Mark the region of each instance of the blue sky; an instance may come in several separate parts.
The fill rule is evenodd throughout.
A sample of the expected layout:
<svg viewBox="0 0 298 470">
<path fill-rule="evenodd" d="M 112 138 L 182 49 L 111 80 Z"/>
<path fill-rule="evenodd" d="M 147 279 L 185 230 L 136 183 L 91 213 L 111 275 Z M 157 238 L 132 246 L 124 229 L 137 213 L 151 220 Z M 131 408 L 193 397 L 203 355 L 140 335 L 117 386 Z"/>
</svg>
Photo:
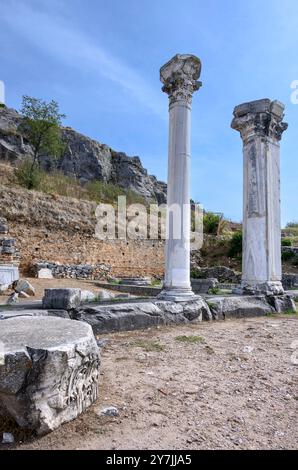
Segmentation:
<svg viewBox="0 0 298 470">
<path fill-rule="evenodd" d="M 159 68 L 176 53 L 193 53 L 202 59 L 202 86 L 193 99 L 191 187 L 192 198 L 202 203 L 206 209 L 224 213 L 229 219 L 242 220 L 242 148 L 239 134 L 230 128 L 234 106 L 243 102 L 263 98 L 279 99 L 286 105 L 286 121 L 290 124 L 281 144 L 282 223 L 298 219 L 298 198 L 297 191 L 298 169 L 298 105 L 291 102 L 291 83 L 298 78 L 298 0 L 138 0 L 0 0 L 0 79 L 6 83 L 6 104 L 19 110 L 22 95 L 26 94 L 47 100 L 54 99 L 59 102 L 61 110 L 67 115 L 66 124 L 120 151 L 140 156 L 145 167 L 160 179 L 166 180 L 167 166 L 168 100 L 159 83 Z"/>
</svg>

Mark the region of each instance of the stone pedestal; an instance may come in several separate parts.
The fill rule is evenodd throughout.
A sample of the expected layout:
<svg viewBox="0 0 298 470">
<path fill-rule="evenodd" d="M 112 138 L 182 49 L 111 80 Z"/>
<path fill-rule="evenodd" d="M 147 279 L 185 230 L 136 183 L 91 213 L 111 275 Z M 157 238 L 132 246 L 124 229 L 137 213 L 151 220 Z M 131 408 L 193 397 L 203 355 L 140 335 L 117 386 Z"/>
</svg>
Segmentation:
<svg viewBox="0 0 298 470">
<path fill-rule="evenodd" d="M 191 107 L 193 93 L 200 88 L 201 82 L 197 81 L 200 75 L 201 63 L 199 59 L 192 55 L 181 55 L 177 54 L 160 69 L 160 79 L 164 85 L 162 90 L 169 95 L 169 133 L 168 166 L 167 207 L 167 236 L 165 252 L 165 277 L 164 288 L 159 297 L 170 300 L 186 300 L 193 296 L 190 281 L 190 192 L 189 185 L 190 151 Z"/>
<path fill-rule="evenodd" d="M 232 128 L 240 132 L 243 142 L 244 168 L 244 197 L 243 220 L 243 249 L 242 288 L 244 293 L 256 294 L 261 293 L 268 295 L 278 295 L 283 294 L 281 264 L 281 235 L 280 212 L 280 142 L 283 131 L 288 127 L 286 123 L 282 122 L 284 115 L 284 105 L 277 101 L 266 99 L 241 104 L 234 109 L 234 118 L 232 122 Z"/>
</svg>

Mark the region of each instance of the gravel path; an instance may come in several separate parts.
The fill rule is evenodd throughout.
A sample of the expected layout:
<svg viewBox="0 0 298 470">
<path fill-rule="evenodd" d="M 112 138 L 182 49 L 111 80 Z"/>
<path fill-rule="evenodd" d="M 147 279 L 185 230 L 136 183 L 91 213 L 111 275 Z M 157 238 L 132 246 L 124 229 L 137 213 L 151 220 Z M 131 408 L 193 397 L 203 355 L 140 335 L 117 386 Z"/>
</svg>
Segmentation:
<svg viewBox="0 0 298 470">
<path fill-rule="evenodd" d="M 284 315 L 261 318 L 165 327 L 143 331 L 117 333 L 103 336 L 109 341 L 102 348 L 102 369 L 100 398 L 97 404 L 76 420 L 63 426 L 49 435 L 13 446 L 21 449 L 297 449 L 298 435 L 297 405 L 298 401 L 298 315 Z M 119 417 L 107 417 L 100 414 L 102 407 L 114 405 L 119 409 Z"/>
</svg>

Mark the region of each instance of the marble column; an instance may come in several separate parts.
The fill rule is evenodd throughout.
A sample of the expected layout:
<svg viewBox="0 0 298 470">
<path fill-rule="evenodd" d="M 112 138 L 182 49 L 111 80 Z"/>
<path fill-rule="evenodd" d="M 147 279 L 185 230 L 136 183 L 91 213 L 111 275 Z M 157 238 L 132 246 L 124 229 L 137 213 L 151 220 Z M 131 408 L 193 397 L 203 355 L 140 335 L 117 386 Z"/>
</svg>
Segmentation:
<svg viewBox="0 0 298 470">
<path fill-rule="evenodd" d="M 162 90 L 169 95 L 169 132 L 168 165 L 167 208 L 167 237 L 165 251 L 165 280 L 163 290 L 159 297 L 170 300 L 177 301 L 187 300 L 195 295 L 191 290 L 190 277 L 190 189 L 189 185 L 190 155 L 191 107 L 193 93 L 200 88 L 201 84 L 198 80 L 201 70 L 201 61 L 193 55 L 183 55 L 177 54 L 160 69 L 160 79 L 164 86 Z"/>
<path fill-rule="evenodd" d="M 234 118 L 232 122 L 232 128 L 240 132 L 243 143 L 244 169 L 243 241 L 242 282 L 243 293 L 274 295 L 283 294 L 281 263 L 281 233 L 280 210 L 280 141 L 283 133 L 287 128 L 287 124 L 282 121 L 284 116 L 284 104 L 266 99 L 241 104 L 234 109 Z"/>
</svg>

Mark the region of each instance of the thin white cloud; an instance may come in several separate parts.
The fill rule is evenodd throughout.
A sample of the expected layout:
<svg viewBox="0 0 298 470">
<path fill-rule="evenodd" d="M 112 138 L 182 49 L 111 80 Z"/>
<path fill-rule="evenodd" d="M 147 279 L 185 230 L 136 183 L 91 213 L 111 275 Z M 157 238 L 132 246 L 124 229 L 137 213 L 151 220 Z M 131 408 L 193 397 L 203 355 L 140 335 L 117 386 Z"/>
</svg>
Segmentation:
<svg viewBox="0 0 298 470">
<path fill-rule="evenodd" d="M 85 69 L 97 74 L 117 84 L 141 104 L 164 120 L 166 116 L 166 104 L 159 89 L 155 90 L 137 71 L 114 56 L 101 46 L 91 41 L 84 33 L 77 31 L 59 16 L 55 16 L 52 11 L 45 8 L 45 4 L 41 3 L 42 8 L 33 7 L 31 2 L 26 3 L 13 0 L 8 0 L 1 8 L 1 19 L 12 30 L 23 37 L 35 47 L 40 49 L 67 65 L 81 70 Z"/>
</svg>

